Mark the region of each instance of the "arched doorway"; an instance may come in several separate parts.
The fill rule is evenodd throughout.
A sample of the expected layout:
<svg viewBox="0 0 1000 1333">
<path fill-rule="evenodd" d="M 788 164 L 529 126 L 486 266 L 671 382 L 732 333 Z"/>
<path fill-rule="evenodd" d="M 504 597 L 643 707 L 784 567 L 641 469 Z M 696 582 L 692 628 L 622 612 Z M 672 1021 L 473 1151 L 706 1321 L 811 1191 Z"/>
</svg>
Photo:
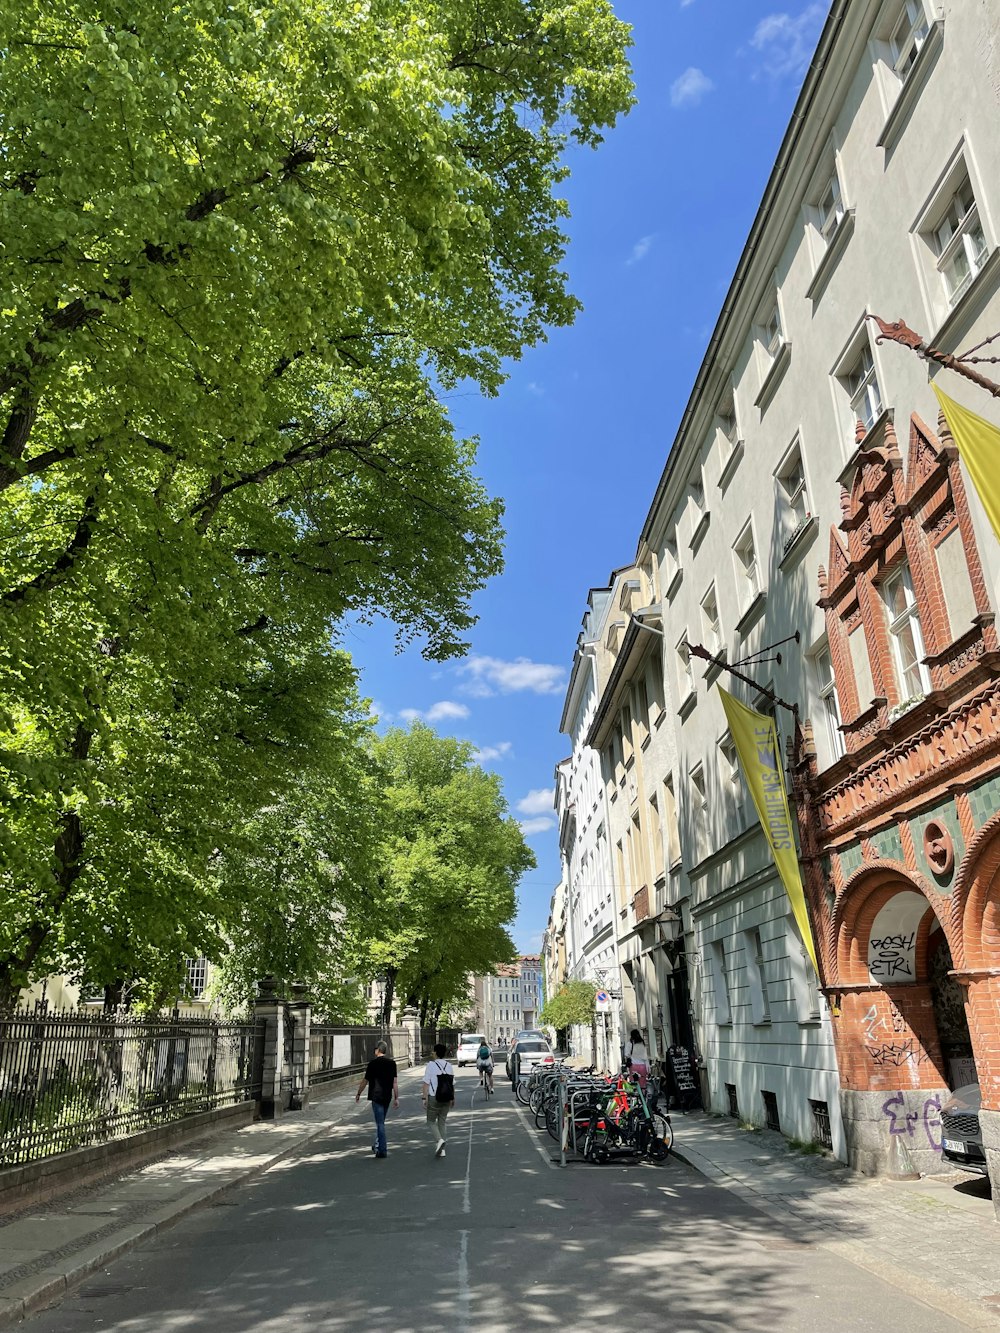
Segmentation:
<svg viewBox="0 0 1000 1333">
<path fill-rule="evenodd" d="M 936 979 L 935 969 L 950 963 L 946 899 L 931 890 L 899 863 L 883 861 L 865 864 L 845 886 L 833 914 L 838 982 L 830 988 L 835 1006 L 834 1028 L 841 1074 L 845 1128 L 851 1159 L 859 1169 L 873 1175 L 890 1169 L 903 1147 L 907 1160 L 923 1173 L 940 1169 L 940 1106 L 950 1082 L 942 1042 L 942 1028 L 960 1040 L 960 1024 L 955 1011 L 954 978 Z"/>
</svg>

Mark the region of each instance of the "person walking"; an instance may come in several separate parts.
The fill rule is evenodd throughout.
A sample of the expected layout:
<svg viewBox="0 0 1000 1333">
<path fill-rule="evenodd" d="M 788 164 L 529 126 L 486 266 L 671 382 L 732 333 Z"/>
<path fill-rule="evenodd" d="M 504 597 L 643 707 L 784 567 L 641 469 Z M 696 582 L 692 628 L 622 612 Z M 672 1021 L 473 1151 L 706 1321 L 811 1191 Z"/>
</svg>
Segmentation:
<svg viewBox="0 0 1000 1333">
<path fill-rule="evenodd" d="M 388 1043 L 382 1039 L 375 1046 L 375 1056 L 369 1061 L 357 1091 L 355 1101 L 359 1102 L 362 1091 L 367 1086 L 375 1124 L 375 1138 L 372 1145 L 372 1151 L 376 1159 L 387 1158 L 387 1143 L 385 1129 L 385 1121 L 390 1102 L 398 1109 L 398 1074 L 396 1062 L 388 1056 Z"/>
<path fill-rule="evenodd" d="M 446 1047 L 439 1043 L 433 1047 L 435 1058 L 427 1063 L 422 1082 L 422 1097 L 428 1123 L 436 1140 L 435 1157 L 444 1157 L 446 1153 L 445 1128 L 448 1114 L 454 1102 L 454 1068 L 446 1058 Z"/>
<path fill-rule="evenodd" d="M 649 1072 L 649 1056 L 642 1035 L 637 1029 L 633 1029 L 623 1051 L 623 1063 L 630 1069 L 640 1084 L 640 1087 L 644 1092 Z"/>
</svg>

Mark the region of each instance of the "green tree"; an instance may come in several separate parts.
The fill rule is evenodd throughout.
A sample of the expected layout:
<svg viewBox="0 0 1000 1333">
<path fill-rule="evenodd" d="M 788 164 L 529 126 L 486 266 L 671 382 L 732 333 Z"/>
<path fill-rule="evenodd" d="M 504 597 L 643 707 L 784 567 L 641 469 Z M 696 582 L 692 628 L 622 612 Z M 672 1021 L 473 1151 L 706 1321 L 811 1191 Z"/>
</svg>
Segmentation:
<svg viewBox="0 0 1000 1333">
<path fill-rule="evenodd" d="M 375 915 L 368 944 L 371 971 L 386 974 L 385 1016 L 390 1014 L 396 993 L 420 1010 L 423 1019 L 433 1018 L 467 994 L 468 975 L 484 973 L 516 956 L 507 928 L 516 913 L 516 886 L 521 876 L 536 863 L 516 821 L 509 816 L 498 777 L 472 764 L 472 746 L 453 738 L 439 737 L 428 726 L 415 722 L 408 732 L 395 728 L 374 743 L 384 798 L 384 832 L 372 892 Z"/>
<path fill-rule="evenodd" d="M 578 1025 L 589 1026 L 594 1020 L 597 988 L 593 983 L 581 980 L 572 980 L 564 984 L 554 996 L 547 1000 L 539 1015 L 542 1022 L 559 1030 Z"/>
<path fill-rule="evenodd" d="M 626 31 L 604 0 L 497 0 L 489 5 L 281 0 L 262 9 L 240 0 L 188 0 L 171 8 L 104 4 L 99 21 L 85 0 L 28 0 L 0 12 L 0 239 L 6 284 L 0 307 L 0 852 L 0 995 L 57 965 L 87 966 L 104 975 L 219 941 L 223 919 L 211 864 L 248 812 L 282 802 L 305 769 L 335 681 L 326 646 L 342 616 L 388 615 L 434 659 L 462 651 L 473 593 L 500 567 L 500 507 L 476 480 L 474 443 L 456 440 L 436 391 L 469 376 L 490 393 L 500 385 L 502 363 L 575 314 L 562 271 L 566 139 L 592 145 L 630 102 Z"/>
</svg>

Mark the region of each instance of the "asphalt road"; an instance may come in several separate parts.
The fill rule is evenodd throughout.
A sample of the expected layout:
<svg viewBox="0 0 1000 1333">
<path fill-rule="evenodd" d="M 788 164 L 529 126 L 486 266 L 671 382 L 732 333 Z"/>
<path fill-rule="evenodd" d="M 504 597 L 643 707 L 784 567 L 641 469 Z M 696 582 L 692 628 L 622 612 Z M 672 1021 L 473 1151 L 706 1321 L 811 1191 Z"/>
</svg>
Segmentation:
<svg viewBox="0 0 1000 1333">
<path fill-rule="evenodd" d="M 661 1329 L 685 1333 L 721 1333 L 736 1330 L 807 1333 L 901 1329 L 911 1333 L 957 1333 L 966 1328 L 815 1243 L 786 1229 L 674 1159 L 662 1165 L 552 1166 L 553 1141 L 533 1130 L 501 1078 L 494 1098 L 484 1103 L 472 1070 L 457 1076 L 458 1104 L 450 1116 L 447 1157 L 434 1159 L 432 1137 L 422 1117 L 415 1071 L 402 1076 L 403 1105 L 388 1123 L 389 1157 L 375 1161 L 370 1152 L 371 1122 L 367 1107 L 345 1101 L 343 1121 L 304 1150 L 93 1277 L 59 1303 L 25 1321 L 27 1333 L 303 1333 L 307 1330 L 386 1330 L 391 1333 L 437 1330 L 574 1330 Z"/>
</svg>

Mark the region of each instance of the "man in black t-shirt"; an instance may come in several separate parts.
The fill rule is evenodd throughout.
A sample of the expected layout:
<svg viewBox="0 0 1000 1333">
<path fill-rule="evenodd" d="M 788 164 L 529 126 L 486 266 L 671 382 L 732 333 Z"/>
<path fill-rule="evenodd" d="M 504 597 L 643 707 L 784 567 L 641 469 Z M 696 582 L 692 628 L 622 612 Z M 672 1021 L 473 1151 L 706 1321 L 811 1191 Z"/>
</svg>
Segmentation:
<svg viewBox="0 0 1000 1333">
<path fill-rule="evenodd" d="M 387 1157 L 387 1145 L 385 1131 L 385 1120 L 390 1102 L 398 1109 L 398 1083 L 396 1062 L 388 1056 L 388 1043 L 381 1039 L 376 1045 L 376 1054 L 368 1064 L 356 1094 L 356 1104 L 367 1084 L 377 1134 L 371 1148 L 376 1159 Z"/>
</svg>

